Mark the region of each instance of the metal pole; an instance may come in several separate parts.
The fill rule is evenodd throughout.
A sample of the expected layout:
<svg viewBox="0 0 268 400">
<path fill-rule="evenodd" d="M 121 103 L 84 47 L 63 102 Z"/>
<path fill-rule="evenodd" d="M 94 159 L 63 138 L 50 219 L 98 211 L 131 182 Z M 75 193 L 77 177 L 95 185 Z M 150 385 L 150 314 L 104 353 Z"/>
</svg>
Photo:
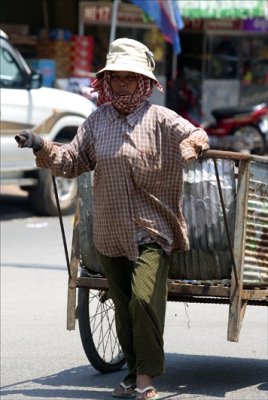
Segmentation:
<svg viewBox="0 0 268 400">
<path fill-rule="evenodd" d="M 117 16 L 119 4 L 121 0 L 115 0 L 113 1 L 112 14 L 112 19 L 111 24 L 110 37 L 109 44 L 111 44 L 111 42 L 115 40 L 116 27 L 117 21 Z"/>
<path fill-rule="evenodd" d="M 64 227 L 61 210 L 60 205 L 57 188 L 55 177 L 51 174 L 53 186 L 58 212 L 59 219 L 62 236 L 64 249 L 65 253 L 67 267 L 69 278 L 70 281 L 72 277 L 70 265 L 68 252 L 66 239 Z"/>
<path fill-rule="evenodd" d="M 229 249 L 232 261 L 234 274 L 236 283 L 237 287 L 239 283 L 238 276 L 235 259 L 234 255 L 233 248 L 230 231 L 228 225 L 226 212 L 224 202 L 221 186 L 218 169 L 217 162 L 218 161 L 214 158 L 213 160 L 214 164 L 216 177 L 218 188 L 221 203 L 224 220 L 226 230 Z"/>
<path fill-rule="evenodd" d="M 177 55 L 173 50 L 172 63 L 172 80 L 176 80 L 177 76 Z"/>
<path fill-rule="evenodd" d="M 78 7 L 79 7 L 78 10 L 78 31 L 79 35 L 84 35 L 84 23 L 82 13 L 82 7 L 81 2 Z"/>
<path fill-rule="evenodd" d="M 43 11 L 44 21 L 44 25 L 46 37 L 47 39 L 49 35 L 49 20 L 48 5 L 47 0 L 43 0 L 42 3 Z"/>
</svg>

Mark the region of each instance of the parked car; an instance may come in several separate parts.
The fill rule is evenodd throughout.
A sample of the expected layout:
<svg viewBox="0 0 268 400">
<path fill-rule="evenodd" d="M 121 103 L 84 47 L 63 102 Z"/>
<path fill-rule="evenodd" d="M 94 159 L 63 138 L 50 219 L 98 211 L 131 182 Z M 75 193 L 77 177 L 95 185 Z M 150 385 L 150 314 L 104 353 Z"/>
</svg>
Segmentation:
<svg viewBox="0 0 268 400">
<path fill-rule="evenodd" d="M 22 129 L 31 128 L 43 137 L 53 141 L 63 143 L 70 142 L 75 135 L 78 127 L 96 107 L 94 103 L 81 95 L 57 89 L 42 86 L 42 74 L 32 70 L 17 49 L 11 44 L 7 35 L 0 29 L 0 73 L 1 119 L 0 123 L 1 137 L 1 185 L 12 184 L 18 185 L 29 193 L 29 200 L 36 211 L 44 215 L 57 215 L 57 210 L 51 175 L 48 170 L 42 170 L 36 167 L 34 157 L 31 149 L 19 150 L 14 139 L 15 134 Z M 56 178 L 62 213 L 67 214 L 73 211 L 77 185 L 75 179 Z"/>
</svg>

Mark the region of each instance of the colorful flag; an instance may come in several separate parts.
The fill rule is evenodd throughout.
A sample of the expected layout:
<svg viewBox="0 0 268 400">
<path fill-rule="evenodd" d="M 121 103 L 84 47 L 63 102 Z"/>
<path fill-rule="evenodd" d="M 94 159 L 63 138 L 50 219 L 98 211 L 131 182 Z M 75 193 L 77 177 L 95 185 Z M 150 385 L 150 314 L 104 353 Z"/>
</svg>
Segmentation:
<svg viewBox="0 0 268 400">
<path fill-rule="evenodd" d="M 178 1 L 170 0 L 129 0 L 143 10 L 152 21 L 154 21 L 162 33 L 166 41 L 167 41 L 173 45 L 174 53 L 179 54 L 181 51 L 181 47 L 180 43 L 179 32 L 184 26 L 184 24 L 179 11 Z"/>
</svg>

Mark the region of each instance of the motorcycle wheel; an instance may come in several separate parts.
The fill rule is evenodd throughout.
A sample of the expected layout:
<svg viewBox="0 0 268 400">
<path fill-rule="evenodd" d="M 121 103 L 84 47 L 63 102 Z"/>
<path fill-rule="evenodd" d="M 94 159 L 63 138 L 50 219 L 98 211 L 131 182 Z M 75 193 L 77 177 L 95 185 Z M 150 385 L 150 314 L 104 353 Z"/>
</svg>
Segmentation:
<svg viewBox="0 0 268 400">
<path fill-rule="evenodd" d="M 265 153 L 266 147 L 265 143 L 265 139 L 259 129 L 253 126 L 250 125 L 244 126 L 237 129 L 233 132 L 233 136 L 237 138 L 239 142 L 239 139 L 243 139 L 242 141 L 246 142 L 245 148 L 244 149 L 242 145 L 240 149 L 235 149 L 242 152 L 245 151 L 245 150 L 251 154 L 259 155 L 263 155 Z"/>
</svg>

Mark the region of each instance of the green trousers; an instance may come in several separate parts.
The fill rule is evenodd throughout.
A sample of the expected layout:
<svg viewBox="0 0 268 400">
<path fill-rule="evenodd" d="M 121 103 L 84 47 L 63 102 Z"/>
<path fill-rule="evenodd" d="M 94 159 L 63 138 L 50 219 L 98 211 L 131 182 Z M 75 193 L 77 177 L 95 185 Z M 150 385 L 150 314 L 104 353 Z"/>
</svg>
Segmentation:
<svg viewBox="0 0 268 400">
<path fill-rule="evenodd" d="M 164 358 L 163 337 L 167 296 L 167 284 L 169 261 L 169 256 L 155 243 L 139 246 L 140 254 L 137 262 L 133 262 L 124 257 L 109 257 L 100 255 L 103 266 L 108 283 L 110 295 L 114 303 L 117 334 L 121 346 L 130 372 L 124 380 L 125 384 L 135 384 L 137 374 L 145 374 L 153 377 L 164 373 Z"/>
</svg>

